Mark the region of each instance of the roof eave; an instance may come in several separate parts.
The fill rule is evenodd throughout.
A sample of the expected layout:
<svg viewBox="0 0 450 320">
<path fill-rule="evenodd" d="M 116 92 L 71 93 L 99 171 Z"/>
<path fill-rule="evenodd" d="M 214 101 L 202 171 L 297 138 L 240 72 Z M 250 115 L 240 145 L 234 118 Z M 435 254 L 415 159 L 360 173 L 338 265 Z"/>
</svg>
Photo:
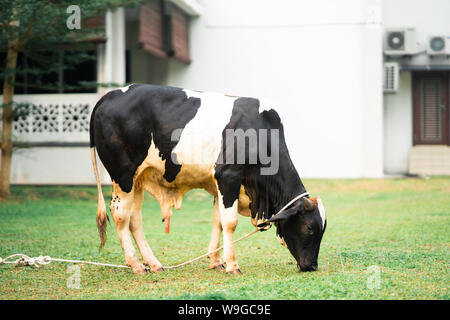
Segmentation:
<svg viewBox="0 0 450 320">
<path fill-rule="evenodd" d="M 198 16 L 202 14 L 202 8 L 200 4 L 195 0 L 168 0 L 178 6 L 181 9 L 187 14 L 191 16 Z"/>
</svg>

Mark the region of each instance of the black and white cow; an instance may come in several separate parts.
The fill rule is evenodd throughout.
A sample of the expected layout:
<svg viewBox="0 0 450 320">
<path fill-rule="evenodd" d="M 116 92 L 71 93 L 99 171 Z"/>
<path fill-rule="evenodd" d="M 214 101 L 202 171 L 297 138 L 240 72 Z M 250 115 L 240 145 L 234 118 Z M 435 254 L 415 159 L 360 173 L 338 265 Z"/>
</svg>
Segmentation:
<svg viewBox="0 0 450 320">
<path fill-rule="evenodd" d="M 224 248 L 223 259 L 228 273 L 241 274 L 233 248 L 233 236 L 238 220 L 238 213 L 250 217 L 255 226 L 265 221 L 274 222 L 280 242 L 288 248 L 302 271 L 316 270 L 320 244 L 326 225 L 325 211 L 319 198 L 310 198 L 291 160 L 285 143 L 283 127 L 277 112 L 269 105 L 265 106 L 258 99 L 200 92 L 177 88 L 139 84 L 129 86 L 109 92 L 100 99 L 92 112 L 90 126 L 90 140 L 91 154 L 98 187 L 98 200 L 97 221 L 102 247 L 106 240 L 107 215 L 96 164 L 95 149 L 113 181 L 113 192 L 110 209 L 123 250 L 126 262 L 135 273 L 145 272 L 145 267 L 138 259 L 130 236 L 132 235 L 142 256 L 144 264 L 150 267 L 151 272 L 162 271 L 162 265 L 155 257 L 144 236 L 141 211 L 144 190 L 153 195 L 160 204 L 165 225 L 165 232 L 169 232 L 172 207 L 179 210 L 185 193 L 194 188 L 202 188 L 215 197 L 212 235 L 208 250 L 219 248 L 221 231 L 223 234 Z M 210 255 L 210 268 L 224 268 L 218 252 Z M 279 210 L 297 196 L 305 194 L 279 215 L 274 216 Z M 238 133 L 244 133 L 244 148 L 238 144 L 240 137 Z"/>
</svg>

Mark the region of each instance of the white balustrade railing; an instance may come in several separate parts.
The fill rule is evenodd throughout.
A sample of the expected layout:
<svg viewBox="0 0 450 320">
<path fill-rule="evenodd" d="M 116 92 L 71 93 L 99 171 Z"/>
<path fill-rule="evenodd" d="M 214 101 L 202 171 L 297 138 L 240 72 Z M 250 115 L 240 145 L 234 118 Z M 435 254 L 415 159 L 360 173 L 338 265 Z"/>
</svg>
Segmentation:
<svg viewBox="0 0 450 320">
<path fill-rule="evenodd" d="M 100 95 L 95 94 L 50 94 L 16 95 L 14 98 L 15 104 L 15 115 L 13 133 L 13 139 L 15 143 L 85 143 L 89 142 L 89 124 L 91 112 Z M 23 103 L 27 104 L 28 106 L 21 105 Z"/>
</svg>

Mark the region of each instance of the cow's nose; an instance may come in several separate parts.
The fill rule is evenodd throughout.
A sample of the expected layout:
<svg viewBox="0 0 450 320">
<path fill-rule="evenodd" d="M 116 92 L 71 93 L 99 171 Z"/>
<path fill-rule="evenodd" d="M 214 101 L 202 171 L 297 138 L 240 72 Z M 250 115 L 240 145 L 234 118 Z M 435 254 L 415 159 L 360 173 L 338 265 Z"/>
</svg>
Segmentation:
<svg viewBox="0 0 450 320">
<path fill-rule="evenodd" d="M 317 265 L 309 265 L 305 266 L 303 265 L 299 265 L 300 270 L 304 272 L 317 271 L 318 267 Z"/>
</svg>

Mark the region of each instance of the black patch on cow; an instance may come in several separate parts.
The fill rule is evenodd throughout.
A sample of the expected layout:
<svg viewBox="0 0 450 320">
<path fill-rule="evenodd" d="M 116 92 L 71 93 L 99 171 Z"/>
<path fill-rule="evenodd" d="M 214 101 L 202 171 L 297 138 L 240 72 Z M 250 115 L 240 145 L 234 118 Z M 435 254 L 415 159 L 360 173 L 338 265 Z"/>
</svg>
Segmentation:
<svg viewBox="0 0 450 320">
<path fill-rule="evenodd" d="M 176 177 L 182 166 L 174 163 L 171 157 L 172 151 L 179 142 L 171 140 L 173 131 L 177 129 L 183 129 L 188 122 L 194 118 L 200 105 L 200 98 L 188 98 L 185 92 L 178 88 L 138 84 L 130 86 L 126 92 L 119 90 L 112 91 L 102 97 L 95 107 L 91 117 L 90 131 L 91 147 L 96 147 L 101 160 L 114 182 L 118 183 L 123 191 L 128 192 L 132 190 L 134 176 L 138 167 L 147 156 L 152 138 L 162 160 L 166 160 L 164 178 L 171 183 Z"/>
<path fill-rule="evenodd" d="M 215 174 L 220 192 L 223 196 L 223 203 L 226 208 L 231 207 L 239 196 L 240 186 L 244 185 L 245 190 L 251 200 L 250 208 L 252 217 L 260 219 L 264 218 L 268 219 L 296 196 L 305 192 L 305 188 L 290 158 L 285 141 L 283 126 L 276 111 L 272 109 L 268 111 L 259 112 L 259 100 L 251 98 L 239 98 L 235 100 L 231 119 L 223 131 L 222 140 L 222 149 L 215 167 Z M 227 148 L 231 150 L 226 141 L 226 129 L 241 129 L 245 131 L 249 129 L 267 129 L 268 139 L 268 155 L 273 151 L 270 142 L 270 130 L 275 129 L 279 130 L 279 171 L 273 175 L 261 175 L 262 164 L 258 156 L 257 164 L 250 164 L 250 152 L 259 152 L 259 134 L 258 138 L 258 147 L 249 152 L 248 140 L 246 141 L 245 156 L 245 164 L 226 164 L 227 157 L 231 156 L 236 158 L 238 150 L 236 148 L 237 138 L 233 142 L 233 152 L 227 152 Z"/>
<path fill-rule="evenodd" d="M 257 99 L 241 97 L 235 100 L 233 106 L 232 115 L 229 122 L 224 129 L 222 133 L 222 147 L 219 157 L 215 167 L 215 177 L 218 183 L 219 190 L 223 197 L 223 203 L 226 208 L 231 207 L 235 201 L 239 196 L 240 188 L 244 176 L 245 166 L 252 166 L 248 164 L 249 153 L 246 145 L 246 164 L 236 164 L 238 150 L 236 150 L 237 139 L 234 140 L 232 146 L 227 146 L 226 133 L 226 129 L 241 129 L 245 131 L 250 128 L 255 128 L 259 127 L 259 102 Z M 226 164 L 232 160 L 233 164 Z"/>
</svg>

